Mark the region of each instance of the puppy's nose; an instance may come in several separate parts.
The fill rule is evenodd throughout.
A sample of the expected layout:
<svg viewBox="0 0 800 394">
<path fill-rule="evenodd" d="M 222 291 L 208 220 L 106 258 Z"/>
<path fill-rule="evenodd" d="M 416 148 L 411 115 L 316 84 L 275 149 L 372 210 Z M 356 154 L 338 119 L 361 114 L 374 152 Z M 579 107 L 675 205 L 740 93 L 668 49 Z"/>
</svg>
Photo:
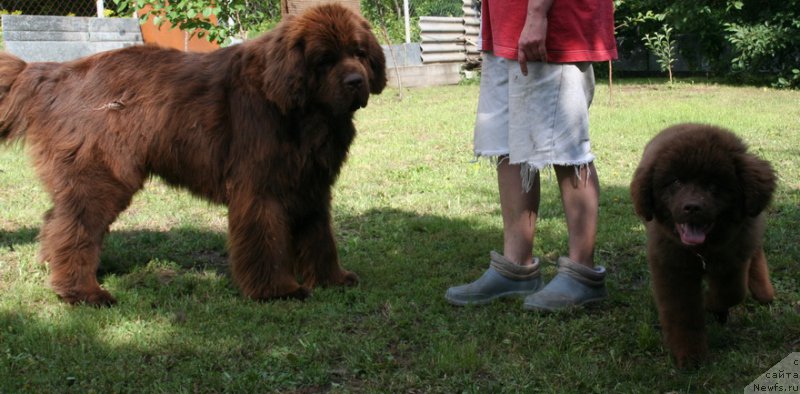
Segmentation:
<svg viewBox="0 0 800 394">
<path fill-rule="evenodd" d="M 683 211 L 688 214 L 695 214 L 701 211 L 702 209 L 700 205 L 695 203 L 688 203 L 683 206 Z"/>
<path fill-rule="evenodd" d="M 364 79 L 362 75 L 357 73 L 351 73 L 345 77 L 344 81 L 344 85 L 354 90 L 359 90 L 362 86 L 364 82 Z"/>
</svg>

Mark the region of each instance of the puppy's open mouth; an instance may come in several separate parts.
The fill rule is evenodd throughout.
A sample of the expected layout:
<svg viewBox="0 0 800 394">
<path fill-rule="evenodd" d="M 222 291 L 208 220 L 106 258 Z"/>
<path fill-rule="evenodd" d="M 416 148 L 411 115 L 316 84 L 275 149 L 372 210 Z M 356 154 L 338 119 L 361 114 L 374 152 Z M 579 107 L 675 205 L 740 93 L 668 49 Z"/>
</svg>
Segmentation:
<svg viewBox="0 0 800 394">
<path fill-rule="evenodd" d="M 714 224 L 703 224 L 681 223 L 675 224 L 676 230 L 684 244 L 690 246 L 699 245 L 704 243 L 708 234 L 712 228 Z"/>
</svg>

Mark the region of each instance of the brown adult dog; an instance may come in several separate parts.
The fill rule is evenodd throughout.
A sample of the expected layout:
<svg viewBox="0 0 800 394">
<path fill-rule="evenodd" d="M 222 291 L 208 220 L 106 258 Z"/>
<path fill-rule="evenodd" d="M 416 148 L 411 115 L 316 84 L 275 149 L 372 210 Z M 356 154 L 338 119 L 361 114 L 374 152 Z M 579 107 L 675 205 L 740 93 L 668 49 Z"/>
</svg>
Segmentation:
<svg viewBox="0 0 800 394">
<path fill-rule="evenodd" d="M 743 302 L 748 286 L 755 299 L 763 303 L 770 302 L 774 296 L 762 244 L 764 229 L 764 212 L 776 187 L 776 178 L 769 163 L 748 153 L 745 144 L 730 131 L 707 125 L 681 124 L 662 131 L 648 144 L 631 183 L 631 193 L 636 213 L 645 221 L 647 233 L 647 256 L 665 342 L 680 368 L 703 360 L 708 351 L 703 308 L 710 311 L 722 322 L 726 321 L 729 308 Z M 707 278 L 708 290 L 703 303 L 702 278 Z"/>
<path fill-rule="evenodd" d="M 40 176 L 54 204 L 47 214 L 40 235 L 42 260 L 50 263 L 52 288 L 65 302 L 109 305 L 116 300 L 99 286 L 96 276 L 102 240 L 109 227 L 150 175 L 156 175 L 205 199 L 228 206 L 231 274 L 245 296 L 259 300 L 281 297 L 305 298 L 314 286 L 328 284 L 347 285 L 357 283 L 357 275 L 341 269 L 330 221 L 331 190 L 356 132 L 351 118 L 356 110 L 367 105 L 369 93 L 379 94 L 386 84 L 384 55 L 366 20 L 342 6 L 325 5 L 286 20 L 260 38 L 206 54 L 187 53 L 154 47 L 140 46 L 100 54 L 67 63 L 26 63 L 10 55 L 0 54 L 0 140 L 25 138 Z"/>
</svg>

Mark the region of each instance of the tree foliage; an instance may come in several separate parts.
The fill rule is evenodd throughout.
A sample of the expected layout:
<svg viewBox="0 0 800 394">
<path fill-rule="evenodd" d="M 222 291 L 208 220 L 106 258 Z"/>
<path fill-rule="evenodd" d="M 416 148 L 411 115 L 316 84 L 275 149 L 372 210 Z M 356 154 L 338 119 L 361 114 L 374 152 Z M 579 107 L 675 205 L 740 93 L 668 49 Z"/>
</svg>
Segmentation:
<svg viewBox="0 0 800 394">
<path fill-rule="evenodd" d="M 280 0 L 228 0 L 215 2 L 204 0 L 114 0 L 119 14 L 129 14 L 137 10 L 146 10 L 142 18 L 146 20 L 151 18 L 158 26 L 167 20 L 173 25 L 197 35 L 219 43 L 225 43 L 231 37 L 245 38 L 270 28 L 280 20 Z M 362 12 L 376 29 L 387 30 L 390 42 L 403 42 L 405 38 L 405 29 L 403 0 L 361 0 Z M 462 16 L 460 0 L 409 0 L 409 12 L 413 41 L 418 41 L 419 37 L 418 21 L 420 16 Z M 211 15 L 215 16 L 216 24 L 210 19 Z"/>
<path fill-rule="evenodd" d="M 671 84 L 673 80 L 672 66 L 675 60 L 675 42 L 671 35 L 673 29 L 667 25 L 663 25 L 661 31 L 657 31 L 652 34 L 646 34 L 643 39 L 645 45 L 656 57 L 662 71 L 668 71 L 669 81 Z"/>
<path fill-rule="evenodd" d="M 214 2 L 205 0 L 114 0 L 119 14 L 131 14 L 135 12 L 140 12 L 140 18 L 144 21 L 151 19 L 157 27 L 168 21 L 172 25 L 199 37 L 204 37 L 211 41 L 223 44 L 233 38 L 245 39 L 251 31 L 264 29 L 271 24 L 275 23 L 280 17 L 280 2 L 276 0 L 263 1 L 255 0 L 223 0 Z"/>
<path fill-rule="evenodd" d="M 762 76 L 772 76 L 773 84 L 780 87 L 800 87 L 800 8 L 800 0 L 773 1 L 769 0 L 676 0 L 667 2 L 660 0 L 615 0 L 618 38 L 623 56 L 633 50 L 640 37 L 654 33 L 665 24 L 674 29 L 678 48 L 683 59 L 694 69 L 706 68 L 715 73 L 744 79 Z"/>
</svg>

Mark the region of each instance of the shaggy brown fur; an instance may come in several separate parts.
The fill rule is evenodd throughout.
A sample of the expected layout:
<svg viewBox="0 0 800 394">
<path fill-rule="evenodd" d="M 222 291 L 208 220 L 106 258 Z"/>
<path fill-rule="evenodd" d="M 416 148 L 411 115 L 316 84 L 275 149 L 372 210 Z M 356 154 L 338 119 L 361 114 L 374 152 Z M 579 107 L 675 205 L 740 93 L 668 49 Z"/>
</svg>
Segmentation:
<svg viewBox="0 0 800 394">
<path fill-rule="evenodd" d="M 0 53 L 0 141 L 24 138 L 53 203 L 40 234 L 42 260 L 50 263 L 52 288 L 65 302 L 107 305 L 116 302 L 95 278 L 104 234 L 150 175 L 158 175 L 171 185 L 182 187 L 213 202 L 229 206 L 229 245 L 232 276 L 245 296 L 260 300 L 281 297 L 305 298 L 315 285 L 357 283 L 357 275 L 341 269 L 330 221 L 331 187 L 338 175 L 356 131 L 352 122 L 354 111 L 367 105 L 369 93 L 379 94 L 386 84 L 384 55 L 366 20 L 340 5 L 317 6 L 296 18 L 289 18 L 263 37 L 203 55 L 145 46 L 117 50 L 66 63 L 26 63 L 8 54 Z"/>
<path fill-rule="evenodd" d="M 774 296 L 762 245 L 764 229 L 764 212 L 776 187 L 776 178 L 769 163 L 750 154 L 742 141 L 731 132 L 712 126 L 683 123 L 664 130 L 648 144 L 632 181 L 631 192 L 636 213 L 645 220 L 648 239 L 647 256 L 665 342 L 681 369 L 702 360 L 708 351 L 703 308 L 715 314 L 720 322 L 726 322 L 729 308 L 743 302 L 748 286 L 754 298 L 763 303 L 770 302 Z M 702 281 L 705 276 L 708 285 L 705 301 L 702 292 Z"/>
</svg>

